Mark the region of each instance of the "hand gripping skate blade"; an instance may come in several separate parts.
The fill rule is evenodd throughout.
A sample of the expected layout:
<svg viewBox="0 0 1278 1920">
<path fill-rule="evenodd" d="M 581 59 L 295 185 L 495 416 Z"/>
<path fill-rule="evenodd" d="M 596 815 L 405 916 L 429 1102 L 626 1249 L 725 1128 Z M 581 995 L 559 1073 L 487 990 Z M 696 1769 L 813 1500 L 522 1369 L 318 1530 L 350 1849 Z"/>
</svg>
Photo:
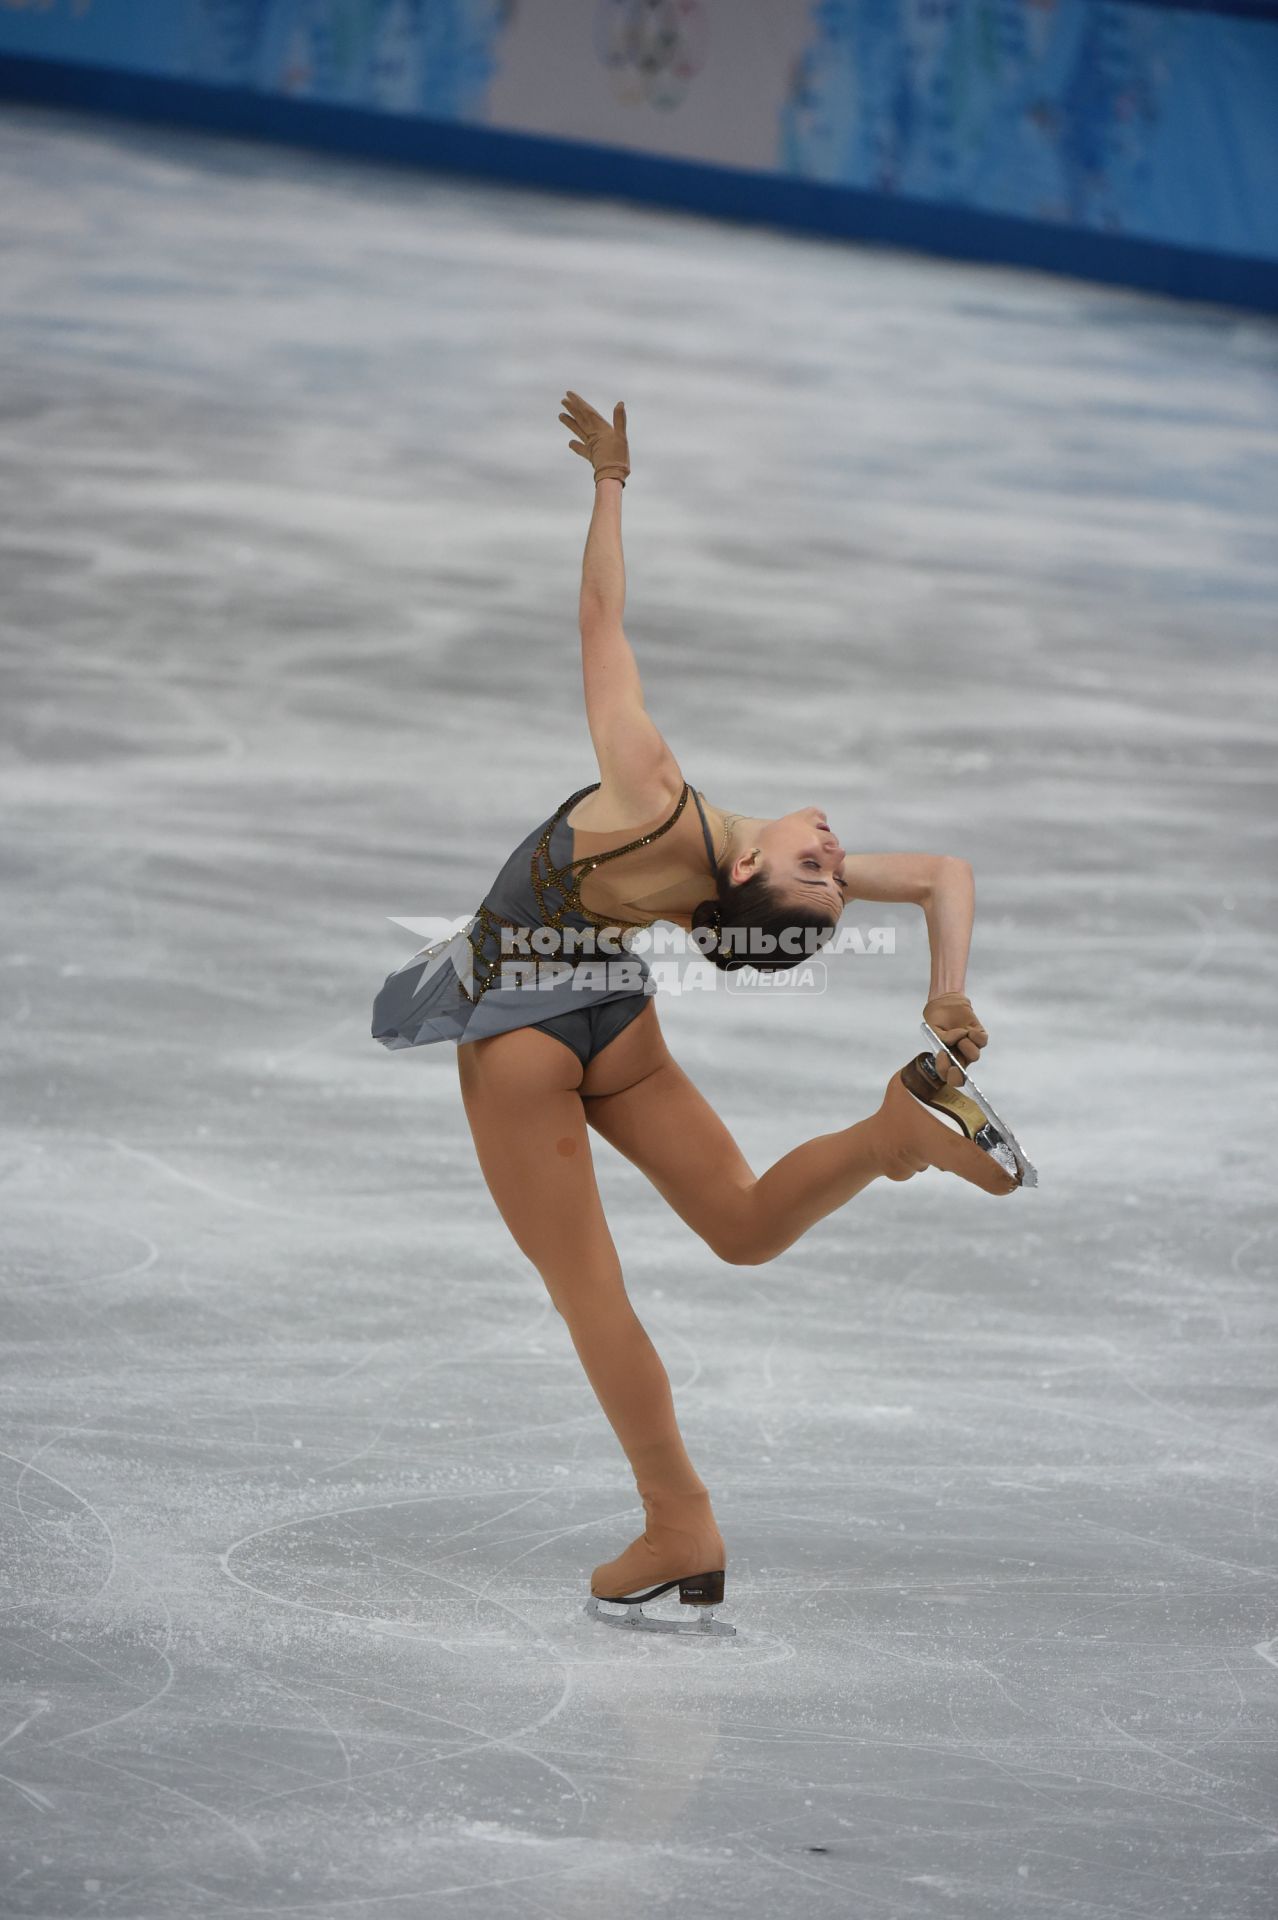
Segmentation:
<svg viewBox="0 0 1278 1920">
<path fill-rule="evenodd" d="M 1011 1157 L 1023 1187 L 1037 1187 L 1037 1171 L 1025 1155 L 1011 1130 L 988 1099 L 975 1084 L 967 1064 L 949 1049 L 927 1022 L 922 1021 L 921 1031 L 931 1044 L 935 1053 L 944 1053 L 956 1063 L 965 1076 L 958 1091 L 970 1099 L 983 1115 L 996 1136 L 993 1142 L 979 1142 L 984 1146 L 994 1146 L 1003 1150 L 993 1155 L 1010 1173 L 1014 1169 L 1007 1165 L 1007 1155 Z M 929 1069 L 935 1076 L 935 1070 L 929 1063 Z"/>
</svg>

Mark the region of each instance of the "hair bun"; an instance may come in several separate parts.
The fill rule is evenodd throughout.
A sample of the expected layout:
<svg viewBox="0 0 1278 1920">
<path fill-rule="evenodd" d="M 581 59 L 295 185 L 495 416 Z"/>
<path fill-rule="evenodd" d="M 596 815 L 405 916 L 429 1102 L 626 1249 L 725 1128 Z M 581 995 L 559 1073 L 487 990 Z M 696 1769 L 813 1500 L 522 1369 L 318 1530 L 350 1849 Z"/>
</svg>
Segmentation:
<svg viewBox="0 0 1278 1920">
<path fill-rule="evenodd" d="M 722 972 L 734 971 L 745 963 L 735 954 L 731 941 L 727 950 L 723 950 L 723 912 L 721 904 L 717 899 L 710 898 L 702 902 L 695 908 L 691 917 L 691 925 L 694 942 L 702 957 L 711 960 Z"/>
<path fill-rule="evenodd" d="M 719 901 L 714 898 L 707 898 L 696 906 L 691 917 L 691 927 L 694 934 L 710 933 L 713 937 L 711 941 L 700 939 L 695 942 L 704 957 L 715 958 L 722 933 L 722 911 Z"/>
</svg>

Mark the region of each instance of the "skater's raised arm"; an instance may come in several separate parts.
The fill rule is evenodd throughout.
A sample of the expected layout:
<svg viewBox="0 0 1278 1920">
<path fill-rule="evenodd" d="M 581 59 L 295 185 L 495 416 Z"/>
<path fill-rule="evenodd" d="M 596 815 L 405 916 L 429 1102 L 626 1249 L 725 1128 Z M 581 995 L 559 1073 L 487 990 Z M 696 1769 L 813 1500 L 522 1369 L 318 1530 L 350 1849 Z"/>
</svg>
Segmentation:
<svg viewBox="0 0 1278 1920">
<path fill-rule="evenodd" d="M 622 491 L 629 464 L 624 405 L 617 403 L 612 428 L 571 391 L 564 402 L 572 411 L 559 417 L 583 438 L 569 444 L 592 460 L 596 472 L 594 504 L 583 560 L 579 607 L 583 678 L 587 720 L 599 767 L 602 801 L 635 818 L 651 816 L 678 792 L 683 779 L 674 756 L 646 709 L 637 663 L 622 624 L 626 585 L 621 533 Z"/>
<path fill-rule="evenodd" d="M 657 812 L 681 785 L 681 777 L 675 758 L 646 708 L 637 663 L 622 624 L 625 584 L 621 539 L 621 482 L 604 476 L 596 484 L 594 508 L 584 556 L 579 611 L 586 718 L 597 758 L 602 791 L 624 812 L 638 818 Z"/>
<path fill-rule="evenodd" d="M 927 924 L 931 954 L 929 1000 L 938 995 L 963 992 L 973 924 L 975 896 L 973 870 L 968 860 L 954 856 L 912 852 L 847 854 L 841 867 L 848 899 L 918 904 L 923 910 Z"/>
</svg>

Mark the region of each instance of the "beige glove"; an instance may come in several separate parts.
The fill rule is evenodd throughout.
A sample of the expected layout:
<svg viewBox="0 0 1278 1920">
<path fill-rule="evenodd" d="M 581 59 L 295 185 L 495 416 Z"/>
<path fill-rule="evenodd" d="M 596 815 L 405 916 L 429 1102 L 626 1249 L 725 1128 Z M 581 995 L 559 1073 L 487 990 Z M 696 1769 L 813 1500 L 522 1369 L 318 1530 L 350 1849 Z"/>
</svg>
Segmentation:
<svg viewBox="0 0 1278 1920">
<path fill-rule="evenodd" d="M 563 404 L 567 410 L 558 416 L 561 422 L 572 429 L 580 438 L 569 442 L 570 449 L 591 461 L 596 482 L 603 477 L 618 478 L 623 486 L 630 471 L 625 405 L 621 401 L 615 404 L 612 426 L 574 391 L 568 389 Z"/>
<path fill-rule="evenodd" d="M 934 1055 L 934 1065 L 948 1085 L 959 1086 L 966 1077 L 959 1063 L 974 1064 L 988 1041 L 988 1034 L 977 1018 L 966 994 L 950 992 L 934 996 L 924 1005 L 923 1018 L 946 1044 L 950 1051 Z"/>
</svg>

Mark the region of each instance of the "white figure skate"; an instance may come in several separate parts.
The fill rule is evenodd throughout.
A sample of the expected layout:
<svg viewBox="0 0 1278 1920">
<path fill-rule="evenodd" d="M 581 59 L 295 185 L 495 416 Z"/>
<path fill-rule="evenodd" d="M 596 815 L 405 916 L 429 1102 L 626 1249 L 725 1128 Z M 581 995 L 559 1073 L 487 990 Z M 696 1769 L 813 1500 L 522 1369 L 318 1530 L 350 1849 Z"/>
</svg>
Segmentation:
<svg viewBox="0 0 1278 1920">
<path fill-rule="evenodd" d="M 902 1073 L 908 1090 L 927 1105 L 952 1115 L 967 1136 L 1023 1187 L 1037 1187 L 1037 1172 L 1024 1153 L 1011 1130 L 972 1079 L 967 1064 L 942 1041 L 925 1020 L 920 1029 L 931 1044 L 934 1053 L 921 1053 Z M 945 1082 L 934 1066 L 934 1054 L 946 1054 L 966 1076 L 957 1088 Z"/>
</svg>

